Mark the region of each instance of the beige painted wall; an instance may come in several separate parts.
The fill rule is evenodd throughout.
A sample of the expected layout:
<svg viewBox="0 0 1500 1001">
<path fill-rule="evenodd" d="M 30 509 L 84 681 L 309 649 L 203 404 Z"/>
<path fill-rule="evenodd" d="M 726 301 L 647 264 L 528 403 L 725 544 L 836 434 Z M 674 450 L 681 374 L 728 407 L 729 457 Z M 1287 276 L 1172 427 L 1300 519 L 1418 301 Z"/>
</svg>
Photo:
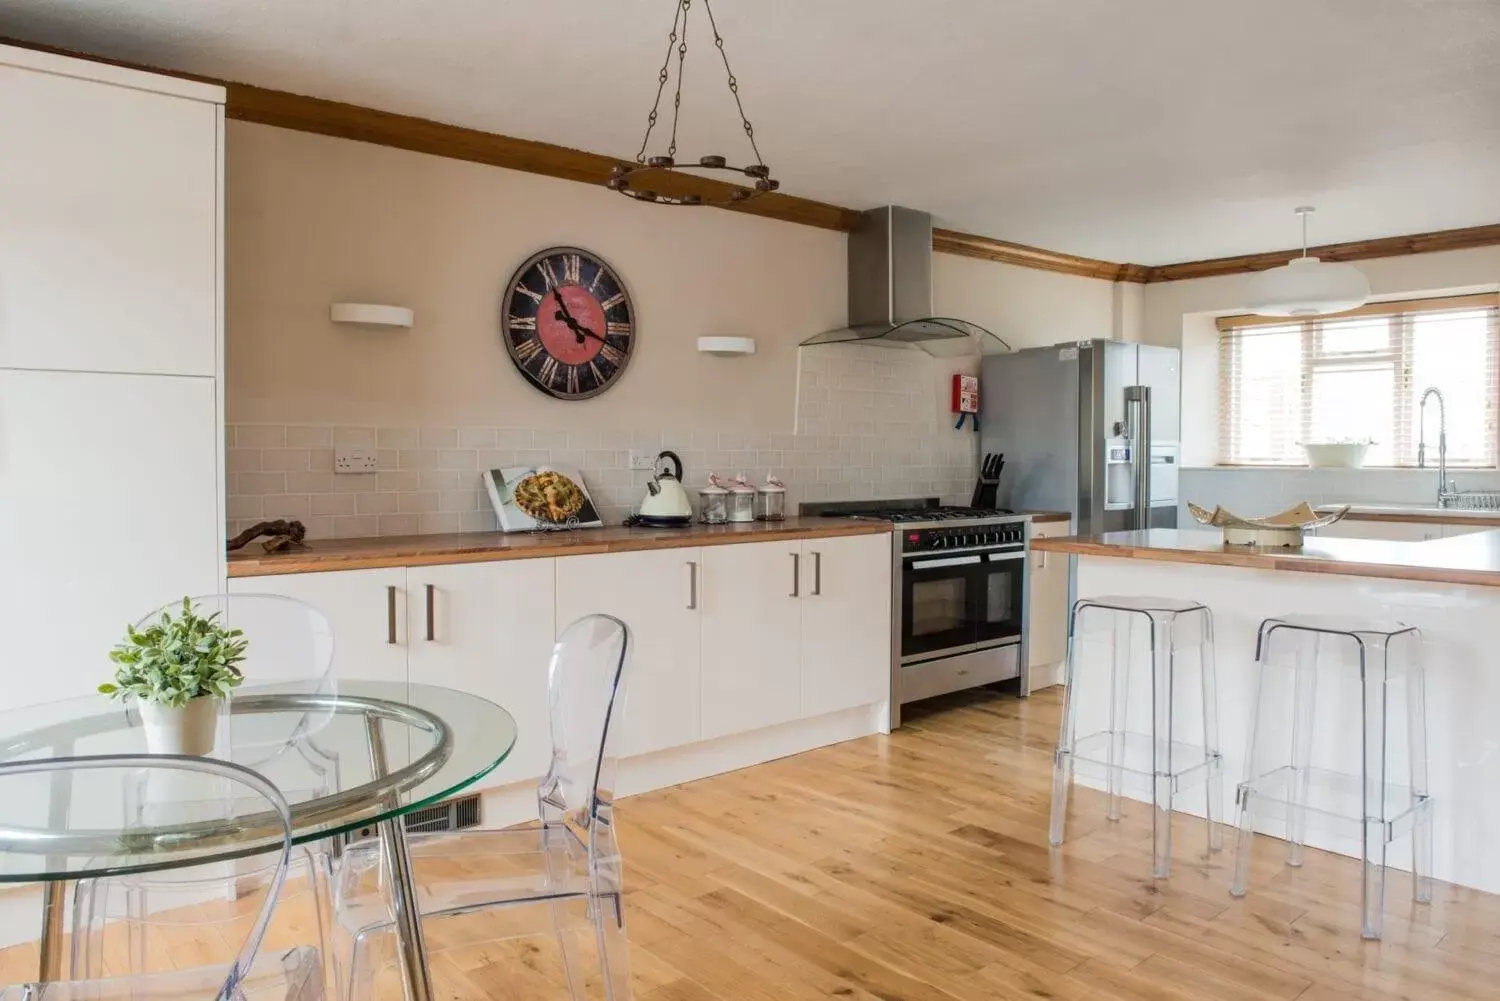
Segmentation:
<svg viewBox="0 0 1500 1001">
<path fill-rule="evenodd" d="M 534 175 L 247 123 L 228 123 L 228 408 L 231 421 L 526 425 L 575 429 L 650 418 L 657 424 L 710 420 L 720 427 L 792 429 L 799 341 L 846 319 L 845 236 L 836 233 L 723 212 L 638 205 L 602 189 Z M 630 370 L 617 387 L 585 405 L 549 401 L 521 381 L 502 350 L 495 321 L 500 290 L 518 263 L 539 248 L 580 244 L 612 262 L 638 303 L 640 342 Z M 1105 335 L 1114 328 L 1112 284 L 940 254 L 933 265 L 936 311 L 985 324 L 1018 346 Z M 417 311 L 411 331 L 369 332 L 334 325 L 327 319 L 329 302 L 347 299 L 397 303 Z M 695 338 L 711 334 L 750 335 L 759 341 L 755 357 L 727 361 L 696 354 Z"/>
</svg>

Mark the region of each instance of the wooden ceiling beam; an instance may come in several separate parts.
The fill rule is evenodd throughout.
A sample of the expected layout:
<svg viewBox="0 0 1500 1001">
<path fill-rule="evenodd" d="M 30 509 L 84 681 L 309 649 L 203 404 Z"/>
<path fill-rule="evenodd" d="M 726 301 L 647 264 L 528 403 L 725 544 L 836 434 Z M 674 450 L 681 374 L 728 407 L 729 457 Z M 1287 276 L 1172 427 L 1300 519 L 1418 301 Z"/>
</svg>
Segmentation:
<svg viewBox="0 0 1500 1001">
<path fill-rule="evenodd" d="M 946 229 L 933 229 L 933 247 L 935 251 L 1060 273 L 1113 281 L 1143 282 L 1147 270 L 1137 266 L 1078 256 Z"/>
</svg>

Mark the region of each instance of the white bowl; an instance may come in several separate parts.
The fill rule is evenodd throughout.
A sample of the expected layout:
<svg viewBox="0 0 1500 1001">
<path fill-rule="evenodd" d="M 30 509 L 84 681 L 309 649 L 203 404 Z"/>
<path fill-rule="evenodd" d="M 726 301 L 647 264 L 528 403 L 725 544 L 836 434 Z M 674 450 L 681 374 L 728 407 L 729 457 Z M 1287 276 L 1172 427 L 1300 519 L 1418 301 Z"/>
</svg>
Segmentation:
<svg viewBox="0 0 1500 1001">
<path fill-rule="evenodd" d="M 1313 468 L 1362 468 L 1370 443 L 1309 443 L 1301 446 L 1306 454 L 1309 466 Z"/>
</svg>

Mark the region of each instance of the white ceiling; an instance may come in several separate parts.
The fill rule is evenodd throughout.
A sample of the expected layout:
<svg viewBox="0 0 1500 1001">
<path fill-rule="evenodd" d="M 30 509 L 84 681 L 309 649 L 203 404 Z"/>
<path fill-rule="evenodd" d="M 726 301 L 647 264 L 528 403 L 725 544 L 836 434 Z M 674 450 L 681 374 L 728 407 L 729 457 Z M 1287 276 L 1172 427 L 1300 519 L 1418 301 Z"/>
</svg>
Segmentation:
<svg viewBox="0 0 1500 1001">
<path fill-rule="evenodd" d="M 858 208 L 892 202 L 932 211 L 939 225 L 1078 254 L 1146 265 L 1282 248 L 1296 243 L 1295 204 L 1314 203 L 1313 242 L 1330 242 L 1500 222 L 1500 1 L 1484 0 L 720 0 L 716 14 L 764 155 L 787 192 Z M 664 53 L 673 0 L 4 0 L 0 34 L 617 155 L 634 155 Z M 693 5 L 680 153 L 711 151 L 748 161 L 701 7 Z"/>
</svg>

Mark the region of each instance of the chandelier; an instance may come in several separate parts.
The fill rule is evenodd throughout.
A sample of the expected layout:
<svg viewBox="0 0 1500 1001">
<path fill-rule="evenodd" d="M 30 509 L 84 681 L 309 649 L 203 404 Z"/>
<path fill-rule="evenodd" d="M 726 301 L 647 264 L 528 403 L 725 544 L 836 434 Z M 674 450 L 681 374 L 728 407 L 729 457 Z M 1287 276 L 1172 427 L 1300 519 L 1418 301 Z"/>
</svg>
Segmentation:
<svg viewBox="0 0 1500 1001">
<path fill-rule="evenodd" d="M 688 17 L 693 0 L 675 0 L 676 8 L 666 56 L 658 75 L 658 88 L 640 148 L 632 165 L 621 164 L 614 167 L 608 181 L 610 188 L 637 200 L 670 205 L 727 205 L 739 203 L 779 188 L 779 181 L 773 179 L 758 150 L 752 125 L 745 115 L 739 94 L 738 82 L 732 71 L 708 0 L 702 0 L 714 41 L 724 65 L 729 91 L 734 98 L 744 132 L 755 160 L 744 167 L 733 166 L 722 155 L 703 155 L 694 162 L 679 162 L 677 155 L 677 135 L 681 101 L 683 71 L 688 48 Z M 735 183 L 720 197 L 694 193 L 672 194 L 660 192 L 648 186 L 652 177 L 658 178 L 683 168 L 725 171 L 742 174 L 754 182 L 749 188 Z M 671 62 L 674 50 L 677 58 L 676 84 L 672 106 L 672 125 L 670 139 L 664 154 L 646 155 L 652 132 L 658 121 L 661 99 L 670 77 Z M 668 183 L 666 187 L 681 188 L 680 184 Z"/>
<path fill-rule="evenodd" d="M 1346 263 L 1324 261 L 1308 255 L 1307 238 L 1308 217 L 1316 210 L 1310 206 L 1299 206 L 1293 212 L 1302 219 L 1302 255 L 1281 266 L 1256 273 L 1249 280 L 1247 291 L 1248 305 L 1254 314 L 1269 316 L 1315 316 L 1342 312 L 1364 304 L 1372 294 L 1369 282 L 1360 270 Z"/>
</svg>

